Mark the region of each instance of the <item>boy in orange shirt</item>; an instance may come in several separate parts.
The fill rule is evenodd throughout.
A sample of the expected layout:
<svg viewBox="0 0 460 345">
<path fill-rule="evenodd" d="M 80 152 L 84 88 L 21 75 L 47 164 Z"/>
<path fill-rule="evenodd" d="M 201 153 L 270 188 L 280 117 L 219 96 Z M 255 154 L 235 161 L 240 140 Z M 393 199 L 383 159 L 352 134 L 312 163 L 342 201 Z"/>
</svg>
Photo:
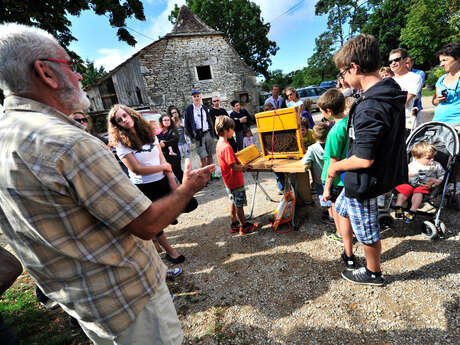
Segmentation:
<svg viewBox="0 0 460 345">
<path fill-rule="evenodd" d="M 235 233 L 239 231 L 240 235 L 245 235 L 254 231 L 257 225 L 245 221 L 244 211 L 243 207 L 247 205 L 247 201 L 245 192 L 243 172 L 247 171 L 250 165 L 242 165 L 238 162 L 234 152 L 227 140 L 233 137 L 235 124 L 233 119 L 227 116 L 220 116 L 216 118 L 215 129 L 219 139 L 216 148 L 216 152 L 217 160 L 221 170 L 223 180 L 231 203 L 229 211 L 230 211 L 231 223 L 230 232 Z"/>
</svg>

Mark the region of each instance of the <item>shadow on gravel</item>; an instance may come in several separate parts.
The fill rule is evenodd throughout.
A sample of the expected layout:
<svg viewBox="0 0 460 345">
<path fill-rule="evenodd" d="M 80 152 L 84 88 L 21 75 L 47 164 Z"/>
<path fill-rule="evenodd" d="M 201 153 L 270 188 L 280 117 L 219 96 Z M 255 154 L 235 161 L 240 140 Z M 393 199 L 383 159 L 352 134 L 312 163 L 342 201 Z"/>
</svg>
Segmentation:
<svg viewBox="0 0 460 345">
<path fill-rule="evenodd" d="M 426 252 L 448 254 L 448 256 L 436 262 L 427 264 L 419 268 L 419 269 L 397 275 L 386 276 L 388 282 L 400 280 L 411 280 L 433 278 L 438 278 L 446 275 L 460 272 L 460 253 L 459 251 L 460 245 L 459 241 L 455 240 L 446 241 L 440 240 L 436 241 L 424 240 L 406 240 L 386 251 L 382 255 L 382 262 L 388 261 L 402 256 L 410 252 Z"/>
<path fill-rule="evenodd" d="M 274 345 L 297 344 L 386 344 L 409 344 L 414 345 L 439 344 L 454 345 L 459 343 L 460 335 L 460 321 L 458 317 L 460 310 L 460 299 L 458 295 L 454 295 L 451 300 L 444 304 L 445 309 L 444 316 L 446 320 L 446 329 L 434 327 L 421 329 L 413 328 L 370 331 L 374 326 L 369 324 L 367 328 L 354 332 L 341 328 L 340 323 L 330 328 L 323 328 L 299 327 L 286 334 L 281 333 L 277 334 L 276 325 L 270 330 L 274 336 L 267 335 L 267 330 L 254 326 L 238 323 L 218 323 L 207 335 L 197 338 L 185 338 L 186 344 L 200 344 L 204 345 L 217 344 L 226 345 L 235 344 Z M 348 323 L 356 318 L 361 320 L 360 310 L 350 310 Z M 304 321 L 308 325 L 308 320 Z"/>
<path fill-rule="evenodd" d="M 199 271 L 193 274 L 192 291 L 197 291 L 197 297 L 190 299 L 181 299 L 184 290 L 190 290 L 191 286 L 180 284 L 180 279 L 172 292 L 180 298 L 175 298 L 179 311 L 185 302 L 188 313 L 195 313 L 206 310 L 213 305 L 249 306 L 270 318 L 276 319 L 290 315 L 299 308 L 327 292 L 331 283 L 336 280 L 340 279 L 340 272 L 344 269 L 338 260 L 326 261 L 319 261 L 302 252 L 258 255 L 257 254 L 242 256 L 238 253 L 231 254 L 222 262 L 206 271 Z M 236 285 L 228 285 L 227 280 L 238 281 Z M 207 295 L 200 294 L 205 285 Z M 214 279 L 214 275 L 219 276 L 219 280 Z M 270 284 L 263 283 L 270 280 Z M 212 286 L 207 285 L 212 282 Z M 259 286 L 264 286 L 263 290 Z"/>
</svg>

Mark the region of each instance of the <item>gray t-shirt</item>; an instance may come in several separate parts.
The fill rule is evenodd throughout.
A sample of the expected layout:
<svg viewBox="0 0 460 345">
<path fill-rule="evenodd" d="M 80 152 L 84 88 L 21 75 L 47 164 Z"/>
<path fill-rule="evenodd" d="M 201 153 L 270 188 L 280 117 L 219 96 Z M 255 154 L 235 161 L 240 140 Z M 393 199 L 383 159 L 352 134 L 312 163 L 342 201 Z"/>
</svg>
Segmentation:
<svg viewBox="0 0 460 345">
<path fill-rule="evenodd" d="M 309 146 L 306 153 L 302 159 L 302 163 L 305 165 L 310 164 L 313 170 L 313 174 L 314 182 L 321 183 L 321 176 L 323 168 L 324 163 L 323 159 L 324 153 L 324 143 L 316 143 Z"/>
</svg>

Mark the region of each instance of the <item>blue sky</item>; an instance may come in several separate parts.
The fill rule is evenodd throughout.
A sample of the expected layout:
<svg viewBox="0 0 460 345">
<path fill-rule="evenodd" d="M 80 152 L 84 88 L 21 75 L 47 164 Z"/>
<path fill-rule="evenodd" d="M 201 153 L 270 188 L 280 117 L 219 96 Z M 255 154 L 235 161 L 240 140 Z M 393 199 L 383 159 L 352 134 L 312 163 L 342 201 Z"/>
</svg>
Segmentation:
<svg viewBox="0 0 460 345">
<path fill-rule="evenodd" d="M 76 52 L 84 59 L 95 61 L 96 66 L 104 66 L 106 70 L 110 70 L 117 66 L 139 50 L 171 31 L 172 27 L 167 18 L 175 4 L 182 5 L 186 0 L 148 0 L 143 2 L 146 21 L 128 20 L 126 25 L 133 30 L 128 29 L 138 42 L 136 46 L 132 47 L 125 43 L 117 40 L 116 29 L 111 27 L 107 17 L 95 15 L 92 11 L 85 11 L 78 17 L 69 17 L 72 23 L 71 32 L 79 40 L 70 43 L 70 49 Z M 284 15 L 280 16 L 299 2 L 299 0 L 286 0 L 282 1 L 264 0 L 252 0 L 260 6 L 264 22 L 271 22 L 271 29 L 269 33 L 269 38 L 277 43 L 279 50 L 272 60 L 270 70 L 279 69 L 286 73 L 306 66 L 306 61 L 313 53 L 316 37 L 327 29 L 327 18 L 314 16 L 314 1 L 306 0 L 296 10 Z"/>
</svg>

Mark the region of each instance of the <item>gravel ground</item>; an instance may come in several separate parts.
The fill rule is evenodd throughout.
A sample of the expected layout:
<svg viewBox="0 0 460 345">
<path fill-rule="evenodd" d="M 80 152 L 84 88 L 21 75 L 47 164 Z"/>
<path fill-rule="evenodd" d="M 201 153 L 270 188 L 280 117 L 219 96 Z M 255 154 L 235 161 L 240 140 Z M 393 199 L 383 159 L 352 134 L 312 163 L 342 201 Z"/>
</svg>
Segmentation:
<svg viewBox="0 0 460 345">
<path fill-rule="evenodd" d="M 420 234 L 420 221 L 425 217 L 418 217 L 418 223 L 409 225 L 398 223 L 382 233 L 383 241 L 382 267 L 387 282 L 384 287 L 370 287 L 351 284 L 341 278 L 342 264 L 339 258 L 343 247 L 325 238 L 324 232 L 330 227 L 319 222 L 321 211 L 316 205 L 297 209 L 298 230 L 285 234 L 275 234 L 266 223 L 277 203 L 271 203 L 258 194 L 255 210 L 256 221 L 263 225 L 257 233 L 245 236 L 234 235 L 229 232 L 229 218 L 227 214 L 227 200 L 221 181 L 214 181 L 197 197 L 201 205 L 193 214 L 180 216 L 178 225 L 169 227 L 166 232 L 168 237 L 188 259 L 183 265 L 184 273 L 170 285 L 188 344 L 454 344 L 460 344 L 460 278 L 458 212 L 448 209 L 442 218 L 453 233 L 445 240 L 429 241 Z M 264 174 L 263 185 L 275 199 L 279 199 L 272 175 Z M 364 263 L 364 254 L 361 246 L 355 243 L 354 250 Z M 246 177 L 248 199 L 252 196 L 251 177 Z"/>
<path fill-rule="evenodd" d="M 185 344 L 392 344 L 460 344 L 460 289 L 459 212 L 446 208 L 442 218 L 452 233 L 447 239 L 431 241 L 420 235 L 421 221 L 426 218 L 418 216 L 415 224 L 396 223 L 382 233 L 382 268 L 387 282 L 384 287 L 371 287 L 355 285 L 343 280 L 340 275 L 344 267 L 339 258 L 343 247 L 325 238 L 324 232 L 332 227 L 320 222 L 321 209 L 316 205 L 296 209 L 297 230 L 284 234 L 275 234 L 267 223 L 277 204 L 266 200 L 262 193 L 258 191 L 254 214 L 261 226 L 258 232 L 243 237 L 229 232 L 228 203 L 222 180 L 210 182 L 197 196 L 200 206 L 193 213 L 180 216 L 178 225 L 168 227 L 165 231 L 170 241 L 187 258 L 182 266 L 184 273 L 169 284 L 185 335 Z M 261 177 L 262 185 L 274 199 L 279 200 L 273 174 L 263 173 Z M 253 181 L 250 174 L 245 174 L 249 202 L 253 192 Z M 354 250 L 364 263 L 364 255 L 361 244 L 354 244 Z M 6 244 L 0 233 L 0 244 Z"/>
</svg>

